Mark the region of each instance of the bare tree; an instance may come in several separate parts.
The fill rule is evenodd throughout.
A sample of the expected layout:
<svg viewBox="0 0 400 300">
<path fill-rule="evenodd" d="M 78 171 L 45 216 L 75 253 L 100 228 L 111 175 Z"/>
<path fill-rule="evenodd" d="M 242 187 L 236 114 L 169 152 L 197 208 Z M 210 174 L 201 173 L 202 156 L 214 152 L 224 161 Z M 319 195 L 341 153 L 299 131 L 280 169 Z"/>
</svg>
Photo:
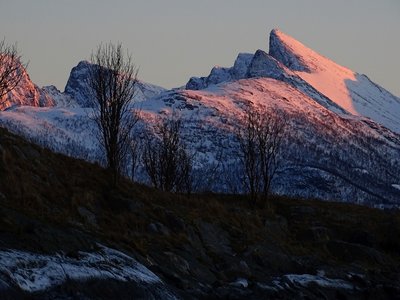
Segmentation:
<svg viewBox="0 0 400 300">
<path fill-rule="evenodd" d="M 191 193 L 192 180 L 191 176 L 192 172 L 192 164 L 193 158 L 189 153 L 181 138 L 182 119 L 174 113 L 169 117 L 160 117 L 156 122 L 153 129 L 155 135 L 147 137 L 144 147 L 143 154 L 143 163 L 145 170 L 148 175 L 153 186 L 158 189 L 165 191 L 187 192 Z"/>
<path fill-rule="evenodd" d="M 138 113 L 133 107 L 132 100 L 136 90 L 137 78 L 137 69 L 133 63 L 131 54 L 124 54 L 120 43 L 116 45 L 110 43 L 103 45 L 99 45 L 96 52 L 92 53 L 91 60 L 92 64 L 89 71 L 88 82 L 92 95 L 93 117 L 98 126 L 99 132 L 99 140 L 105 152 L 107 167 L 112 173 L 113 178 L 112 183 L 116 185 L 125 163 L 130 147 L 132 130 L 138 120 Z"/>
<path fill-rule="evenodd" d="M 193 171 L 192 176 L 193 180 L 192 185 L 193 190 L 197 192 L 210 192 L 215 189 L 215 185 L 221 177 L 223 175 L 222 172 L 223 151 L 221 146 L 218 146 L 215 158 L 213 162 L 209 162 L 209 158 L 203 158 L 202 163 L 202 167 L 197 169 Z"/>
<path fill-rule="evenodd" d="M 4 104 L 4 96 L 15 88 L 23 77 L 23 70 L 27 68 L 27 64 L 22 63 L 21 56 L 18 51 L 16 44 L 12 45 L 7 45 L 3 39 L 0 43 L 0 105 Z"/>
<path fill-rule="evenodd" d="M 240 157 L 241 162 L 244 169 L 245 177 L 244 182 L 250 195 L 251 201 L 255 204 L 257 195 L 260 189 L 260 163 L 258 151 L 257 141 L 257 136 L 259 129 L 257 119 L 251 108 L 247 107 L 244 115 L 236 130 L 236 136 L 239 143 Z"/>
<path fill-rule="evenodd" d="M 131 171 L 131 177 L 132 181 L 136 181 L 136 175 L 141 159 L 142 152 L 142 148 L 141 137 L 137 136 L 132 136 L 131 140 L 130 141 L 130 152 L 131 164 L 131 168 L 130 173 Z"/>
<path fill-rule="evenodd" d="M 246 108 L 243 116 L 235 133 L 239 144 L 240 158 L 244 171 L 244 183 L 250 195 L 251 200 L 254 205 L 261 194 L 266 202 L 269 194 L 272 181 L 280 164 L 279 156 L 281 149 L 282 142 L 287 126 L 287 119 L 283 112 L 272 109 L 268 111 L 263 105 L 258 106 L 250 105 Z"/>
</svg>

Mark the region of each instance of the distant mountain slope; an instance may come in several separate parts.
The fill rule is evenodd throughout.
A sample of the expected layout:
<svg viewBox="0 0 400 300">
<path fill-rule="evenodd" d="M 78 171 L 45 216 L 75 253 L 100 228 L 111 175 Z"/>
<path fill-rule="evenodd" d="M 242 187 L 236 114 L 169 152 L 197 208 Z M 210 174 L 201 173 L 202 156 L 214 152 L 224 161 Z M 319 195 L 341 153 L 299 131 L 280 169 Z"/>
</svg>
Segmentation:
<svg viewBox="0 0 400 300">
<path fill-rule="evenodd" d="M 186 130 L 184 135 L 194 148 L 201 149 L 197 155 L 199 161 L 217 160 L 220 148 L 226 149 L 222 159 L 229 173 L 236 174 L 226 179 L 231 184 L 240 185 L 240 170 L 236 169 L 237 146 L 232 139 L 232 125 L 236 123 L 244 106 L 249 103 L 264 105 L 268 108 L 274 108 L 285 112 L 289 119 L 290 126 L 285 140 L 284 153 L 284 166 L 273 187 L 275 192 L 306 197 L 317 197 L 325 199 L 338 199 L 372 205 L 377 204 L 399 204 L 400 192 L 391 185 L 400 181 L 400 136 L 366 118 L 354 117 L 347 115 L 339 115 L 325 107 L 306 94 L 287 83 L 269 78 L 254 78 L 212 85 L 202 90 L 182 90 L 160 95 L 143 103 L 142 109 L 149 117 L 172 110 L 179 111 L 185 118 Z M 222 173 L 215 177 L 215 190 L 228 184 L 224 182 Z M 200 128 L 196 127 L 196 122 L 201 124 Z"/>
<path fill-rule="evenodd" d="M 87 117 L 91 113 L 91 109 L 78 108 L 52 107 L 39 108 L 35 107 L 22 106 L 6 111 L 0 113 L 0 124 L 17 134 L 21 135 L 28 139 L 53 150 L 70 156 L 82 158 L 90 161 L 101 160 L 99 150 L 99 145 L 95 133 L 95 124 Z"/>
<path fill-rule="evenodd" d="M 268 108 L 286 112 L 290 126 L 285 139 L 283 155 L 283 165 L 272 187 L 274 192 L 287 195 L 353 202 L 381 207 L 400 206 L 400 138 L 394 116 L 399 102 L 398 98 L 364 78 L 360 86 L 348 91 L 361 95 L 356 102 L 365 108 L 365 115 L 349 109 L 342 90 L 337 91 L 338 98 L 334 98 L 317 84 L 328 86 L 352 74 L 350 70 L 339 66 L 277 30 L 272 30 L 270 41 L 270 54 L 260 49 L 254 54 L 239 54 L 232 68 L 213 68 L 209 77 L 191 78 L 184 89 L 165 90 L 159 87 L 139 82 L 135 101 L 140 103 L 144 126 L 150 125 L 156 115 L 178 111 L 184 120 L 183 137 L 195 155 L 195 189 L 200 191 L 235 192 L 241 191 L 242 171 L 238 166 L 238 146 L 232 135 L 232 125 L 237 124 L 245 105 L 251 103 L 264 105 Z M 16 107 L 0 113 L 0 124 L 11 130 L 55 151 L 92 161 L 102 161 L 103 157 L 97 144 L 95 124 L 87 117 L 91 110 L 86 83 L 89 62 L 81 62 L 72 70 L 64 94 L 51 87 L 41 89 L 57 107 Z M 148 182 L 142 170 L 139 174 L 139 181 Z M 318 84 L 309 78 L 320 79 Z"/>
</svg>

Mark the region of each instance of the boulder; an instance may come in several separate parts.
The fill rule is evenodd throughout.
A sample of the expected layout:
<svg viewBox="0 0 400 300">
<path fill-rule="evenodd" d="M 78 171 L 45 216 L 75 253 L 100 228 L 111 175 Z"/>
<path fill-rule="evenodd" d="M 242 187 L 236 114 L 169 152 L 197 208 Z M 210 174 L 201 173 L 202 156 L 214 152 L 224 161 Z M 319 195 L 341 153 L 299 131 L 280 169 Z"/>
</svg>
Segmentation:
<svg viewBox="0 0 400 300">
<path fill-rule="evenodd" d="M 210 251 L 216 254 L 223 255 L 232 255 L 233 253 L 230 242 L 228 233 L 219 227 L 218 225 L 209 223 L 204 221 L 197 221 L 196 224 L 202 241 L 205 247 Z"/>
<path fill-rule="evenodd" d="M 77 207 L 79 215 L 85 220 L 85 221 L 94 226 L 97 226 L 97 222 L 95 214 L 86 208 L 81 206 Z"/>
</svg>

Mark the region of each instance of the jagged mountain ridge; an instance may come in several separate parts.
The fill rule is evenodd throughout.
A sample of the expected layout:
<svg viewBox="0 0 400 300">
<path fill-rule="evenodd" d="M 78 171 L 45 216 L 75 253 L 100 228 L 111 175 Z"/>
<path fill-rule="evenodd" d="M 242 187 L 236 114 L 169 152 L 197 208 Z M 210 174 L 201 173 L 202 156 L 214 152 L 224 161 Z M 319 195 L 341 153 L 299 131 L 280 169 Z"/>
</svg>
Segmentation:
<svg viewBox="0 0 400 300">
<path fill-rule="evenodd" d="M 90 63 L 86 61 L 80 61 L 78 65 L 72 68 L 68 81 L 65 88 L 64 92 L 59 91 L 55 86 L 45 86 L 41 88 L 32 82 L 26 70 L 21 66 L 19 72 L 22 72 L 23 76 L 17 87 L 6 95 L 4 103 L 0 107 L 0 111 L 8 108 L 21 106 L 44 107 L 81 107 L 86 108 L 91 106 L 89 99 L 90 92 L 89 92 L 86 79 L 88 75 L 88 71 L 90 67 Z M 137 102 L 143 101 L 164 91 L 164 88 L 138 80 L 134 101 Z"/>
<path fill-rule="evenodd" d="M 240 170 L 234 169 L 237 164 L 237 147 L 232 138 L 231 126 L 240 115 L 243 105 L 250 102 L 278 108 L 290 115 L 290 131 L 285 142 L 285 165 L 273 186 L 275 192 L 285 194 L 362 203 L 375 206 L 386 205 L 399 205 L 400 192 L 396 187 L 400 182 L 399 136 L 370 119 L 347 108 L 339 98 L 328 97 L 308 76 L 314 76 L 333 63 L 277 30 L 272 30 L 270 38 L 270 49 L 269 54 L 259 49 L 255 54 L 239 54 L 232 68 L 213 68 L 209 77 L 191 78 L 185 88 L 168 91 L 149 85 L 144 85 L 144 91 L 139 87 L 138 99 L 141 103 L 145 126 L 157 115 L 178 109 L 185 121 L 184 138 L 193 150 L 197 152 L 195 166 L 200 178 L 209 171 L 209 165 L 224 162 L 224 166 L 206 183 L 197 183 L 198 190 L 210 190 L 228 192 L 237 191 L 240 178 L 230 178 L 229 173 L 240 174 Z M 18 107 L 0 114 L 0 123 L 10 129 L 56 151 L 90 160 L 101 160 L 96 139 L 93 135 L 95 128 L 87 116 L 89 112 L 85 79 L 88 63 L 82 62 L 72 70 L 64 93 L 58 93 L 50 88 L 48 92 L 59 105 L 66 104 L 67 107 L 46 108 Z M 399 99 L 383 89 L 377 100 L 387 99 L 392 102 L 395 112 Z M 378 116 L 382 124 L 395 131 L 396 123 Z M 365 87 L 368 93 L 377 86 L 370 83 Z M 61 101 L 66 96 L 73 101 Z M 369 105 L 378 111 L 376 104 Z M 347 69 L 336 65 L 332 68 Z M 322 80 L 327 80 L 324 72 Z M 73 108 L 72 102 L 78 106 Z"/>
<path fill-rule="evenodd" d="M 277 29 L 273 29 L 270 34 L 269 43 L 269 54 L 259 49 L 254 55 L 246 54 L 246 60 L 239 55 L 233 68 L 214 67 L 208 77 L 192 77 L 186 85 L 186 88 L 196 90 L 205 88 L 210 85 L 239 79 L 259 77 L 268 77 L 278 79 L 289 83 L 312 97 L 328 108 L 342 114 L 348 114 L 367 117 L 396 132 L 400 133 L 400 99 L 369 79 L 366 75 L 360 74 L 338 64 L 312 50 L 293 38 Z M 239 76 L 231 76 L 232 71 L 236 69 L 237 62 L 241 63 L 242 69 Z"/>
</svg>

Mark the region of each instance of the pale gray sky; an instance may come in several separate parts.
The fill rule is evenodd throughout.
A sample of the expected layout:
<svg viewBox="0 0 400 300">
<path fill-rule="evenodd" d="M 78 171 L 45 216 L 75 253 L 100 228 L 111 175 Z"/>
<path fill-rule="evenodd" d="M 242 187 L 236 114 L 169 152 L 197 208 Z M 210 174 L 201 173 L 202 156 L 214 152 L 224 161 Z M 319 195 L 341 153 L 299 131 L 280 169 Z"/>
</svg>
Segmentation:
<svg viewBox="0 0 400 300">
<path fill-rule="evenodd" d="M 254 52 L 258 49 L 268 50 L 268 33 L 274 28 L 278 28 L 329 58 L 358 72 L 367 74 L 370 78 L 400 97 L 400 0 L 274 0 L 133 0 L 0 0 L 0 37 L 4 36 L 9 43 L 16 41 L 25 59 L 30 61 L 28 71 L 32 80 L 40 86 L 53 84 L 63 91 L 71 69 L 81 60 L 89 58 L 91 52 L 101 42 L 121 42 L 133 55 L 136 63 L 140 68 L 139 77 L 143 80 L 169 88 L 184 85 L 191 76 L 207 75 L 214 65 L 231 66 L 238 52 Z"/>
</svg>

